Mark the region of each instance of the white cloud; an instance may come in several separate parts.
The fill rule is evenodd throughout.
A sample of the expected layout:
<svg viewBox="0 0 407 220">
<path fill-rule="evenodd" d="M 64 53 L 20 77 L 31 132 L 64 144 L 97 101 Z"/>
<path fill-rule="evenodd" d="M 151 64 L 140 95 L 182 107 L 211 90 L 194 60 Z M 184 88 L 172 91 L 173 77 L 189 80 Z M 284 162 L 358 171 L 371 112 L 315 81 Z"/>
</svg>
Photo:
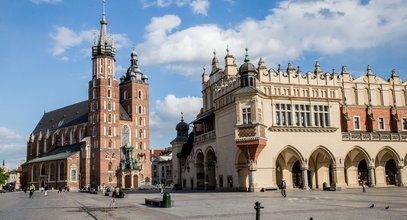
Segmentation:
<svg viewBox="0 0 407 220">
<path fill-rule="evenodd" d="M 209 7 L 210 4 L 208 0 L 195 0 L 190 3 L 190 6 L 195 14 L 201 14 L 207 16 L 207 11 Z"/>
<path fill-rule="evenodd" d="M 62 0 L 31 0 L 33 3 L 38 4 L 45 3 L 49 3 L 54 4 L 62 2 Z"/>
<path fill-rule="evenodd" d="M 163 138 L 167 139 L 168 138 L 175 137 L 176 133 L 175 126 L 180 122 L 181 116 L 181 112 L 183 112 L 185 122 L 188 123 L 194 119 L 199 112 L 202 106 L 202 98 L 190 96 L 184 97 L 177 97 L 172 94 L 168 94 L 164 100 L 157 100 L 155 103 L 155 109 L 150 115 L 150 125 L 152 136 L 159 139 Z M 168 147 L 166 146 L 155 146 L 158 147 Z M 170 136 L 165 138 L 164 135 Z"/>
<path fill-rule="evenodd" d="M 82 45 L 85 41 L 89 47 L 89 42 L 92 42 L 95 38 L 99 30 L 94 29 L 84 30 L 76 32 L 67 27 L 61 26 L 57 26 L 56 31 L 49 34 L 49 35 L 54 41 L 51 50 L 52 55 L 56 56 L 64 54 L 67 50 L 73 47 Z M 127 38 L 125 34 L 112 34 L 112 38 L 114 39 L 116 48 L 118 49 L 131 46 L 131 41 Z M 89 55 L 90 48 L 82 49 L 81 52 L 87 55 Z M 66 61 L 68 57 L 64 56 L 58 59 Z"/>
<path fill-rule="evenodd" d="M 201 74 L 201 67 L 206 64 L 210 64 L 213 48 L 223 52 L 228 44 L 232 54 L 239 58 L 243 58 L 245 46 L 249 48 L 249 57 L 254 58 L 262 57 L 267 61 L 271 61 L 273 65 L 283 61 L 299 58 L 304 52 L 317 52 L 322 55 L 343 54 L 347 51 L 371 48 L 384 44 L 396 44 L 404 41 L 407 36 L 407 30 L 405 26 L 407 15 L 407 4 L 402 0 L 376 1 L 373 0 L 363 5 L 353 0 L 343 0 L 297 1 L 287 0 L 279 3 L 277 7 L 270 10 L 270 14 L 261 20 L 248 18 L 236 26 L 228 28 L 223 28 L 213 24 L 205 24 L 176 30 L 180 25 L 181 19 L 174 15 L 167 15 L 152 19 L 151 24 L 146 27 L 145 41 L 136 47 L 142 56 L 141 61 L 147 65 L 157 65 L 161 64 L 171 69 L 184 66 L 186 76 L 192 72 Z M 171 17 L 173 22 L 169 22 L 170 26 L 156 25 L 156 21 Z M 149 28 L 154 24 L 154 28 Z"/>
<path fill-rule="evenodd" d="M 9 168 L 15 168 L 18 166 L 21 159 L 24 159 L 26 152 L 26 139 L 22 136 L 10 129 L 5 127 L 0 127 L 0 160 L 5 160 L 6 163 Z"/>
<path fill-rule="evenodd" d="M 194 14 L 199 14 L 207 16 L 207 12 L 210 5 L 210 4 L 209 0 L 140 0 L 144 8 L 145 7 L 150 7 L 154 6 L 161 7 L 168 7 L 172 5 L 176 5 L 178 7 L 182 7 L 186 5 L 188 5 L 191 9 Z"/>
</svg>

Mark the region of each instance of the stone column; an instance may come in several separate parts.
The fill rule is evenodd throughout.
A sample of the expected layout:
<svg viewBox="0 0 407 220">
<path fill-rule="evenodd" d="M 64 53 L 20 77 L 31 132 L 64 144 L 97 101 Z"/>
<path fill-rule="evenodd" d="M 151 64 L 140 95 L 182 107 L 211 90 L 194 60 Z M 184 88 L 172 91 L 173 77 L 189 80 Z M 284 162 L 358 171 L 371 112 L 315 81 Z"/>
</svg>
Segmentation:
<svg viewBox="0 0 407 220">
<path fill-rule="evenodd" d="M 403 187 L 404 185 L 404 179 L 403 166 L 400 166 L 398 170 L 399 172 L 398 179 L 399 177 L 399 186 Z"/>
<path fill-rule="evenodd" d="M 302 171 L 303 185 L 303 189 L 308 190 L 309 190 L 309 186 L 307 185 L 309 185 L 308 180 L 308 168 L 304 168 Z"/>
<path fill-rule="evenodd" d="M 345 175 L 344 171 L 344 167 L 342 166 L 337 166 L 333 168 L 334 178 L 334 180 L 333 180 L 337 188 L 338 187 L 346 188 Z"/>
<path fill-rule="evenodd" d="M 257 167 L 255 163 L 251 162 L 249 162 L 248 165 L 249 182 L 249 191 L 251 192 L 255 192 L 256 188 L 257 188 L 257 184 L 255 180 L 255 172 L 257 169 Z"/>
<path fill-rule="evenodd" d="M 130 179 L 131 184 L 131 188 L 134 188 L 134 180 L 132 171 L 130 171 L 130 175 L 131 181 Z"/>
<path fill-rule="evenodd" d="M 370 183 L 369 187 L 375 187 L 376 183 L 375 185 L 375 173 L 374 166 L 370 166 L 372 167 L 369 167 L 369 185 Z"/>
</svg>

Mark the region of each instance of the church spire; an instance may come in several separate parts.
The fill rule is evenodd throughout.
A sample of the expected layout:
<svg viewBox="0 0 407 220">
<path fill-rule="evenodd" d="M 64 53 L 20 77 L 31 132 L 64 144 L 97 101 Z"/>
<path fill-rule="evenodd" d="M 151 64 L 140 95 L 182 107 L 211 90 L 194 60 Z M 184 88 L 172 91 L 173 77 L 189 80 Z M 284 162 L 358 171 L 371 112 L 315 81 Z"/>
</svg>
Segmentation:
<svg viewBox="0 0 407 220">
<path fill-rule="evenodd" d="M 100 22 L 101 26 L 99 38 L 95 43 L 93 46 L 92 51 L 92 55 L 94 56 L 103 55 L 107 55 L 113 57 L 115 56 L 116 50 L 114 46 L 114 44 L 113 39 L 110 38 L 107 33 L 107 25 L 108 23 L 106 19 L 106 0 L 102 0 L 103 9 L 102 12 L 102 19 Z"/>
</svg>

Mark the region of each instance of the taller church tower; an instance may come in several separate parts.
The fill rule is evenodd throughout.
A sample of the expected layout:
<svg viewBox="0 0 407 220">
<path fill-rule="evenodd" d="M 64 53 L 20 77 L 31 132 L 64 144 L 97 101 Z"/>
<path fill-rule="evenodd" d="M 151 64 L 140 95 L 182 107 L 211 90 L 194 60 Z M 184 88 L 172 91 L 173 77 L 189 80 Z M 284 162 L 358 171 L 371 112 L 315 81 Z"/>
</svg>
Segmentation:
<svg viewBox="0 0 407 220">
<path fill-rule="evenodd" d="M 118 83 L 115 79 L 115 57 L 116 51 L 113 40 L 107 33 L 107 23 L 105 9 L 105 0 L 103 0 L 103 10 L 102 19 L 100 22 L 101 26 L 100 35 L 94 42 L 92 49 L 92 79 L 89 83 L 89 109 L 88 120 L 91 137 L 90 181 L 93 186 L 106 185 L 116 186 L 116 178 L 114 178 L 114 171 L 119 164 L 119 160 L 109 160 L 112 158 L 120 158 L 120 143 L 119 128 L 120 108 L 118 88 Z"/>
</svg>

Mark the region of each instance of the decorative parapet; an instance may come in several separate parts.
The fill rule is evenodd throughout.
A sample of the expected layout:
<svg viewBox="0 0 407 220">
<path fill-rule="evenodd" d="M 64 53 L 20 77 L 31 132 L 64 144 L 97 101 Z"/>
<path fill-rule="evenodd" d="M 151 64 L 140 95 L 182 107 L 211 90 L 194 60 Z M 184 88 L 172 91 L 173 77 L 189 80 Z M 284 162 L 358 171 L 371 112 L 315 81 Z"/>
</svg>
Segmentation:
<svg viewBox="0 0 407 220">
<path fill-rule="evenodd" d="M 199 135 L 194 138 L 194 142 L 195 144 L 199 144 L 207 141 L 212 140 L 216 138 L 216 134 L 215 130 L 213 130 L 208 132 L 207 132 L 203 134 Z"/>
<path fill-rule="evenodd" d="M 272 126 L 274 127 L 269 127 L 268 131 L 269 130 L 273 132 L 310 132 L 327 133 L 332 133 L 339 129 L 335 127 L 290 127 L 276 126 Z"/>
<path fill-rule="evenodd" d="M 396 142 L 400 141 L 401 142 L 407 142 L 407 133 L 399 133 L 379 132 L 355 132 L 351 131 L 353 132 L 342 132 L 342 140 L 345 141 L 387 141 L 392 142 L 390 141 Z"/>
</svg>

